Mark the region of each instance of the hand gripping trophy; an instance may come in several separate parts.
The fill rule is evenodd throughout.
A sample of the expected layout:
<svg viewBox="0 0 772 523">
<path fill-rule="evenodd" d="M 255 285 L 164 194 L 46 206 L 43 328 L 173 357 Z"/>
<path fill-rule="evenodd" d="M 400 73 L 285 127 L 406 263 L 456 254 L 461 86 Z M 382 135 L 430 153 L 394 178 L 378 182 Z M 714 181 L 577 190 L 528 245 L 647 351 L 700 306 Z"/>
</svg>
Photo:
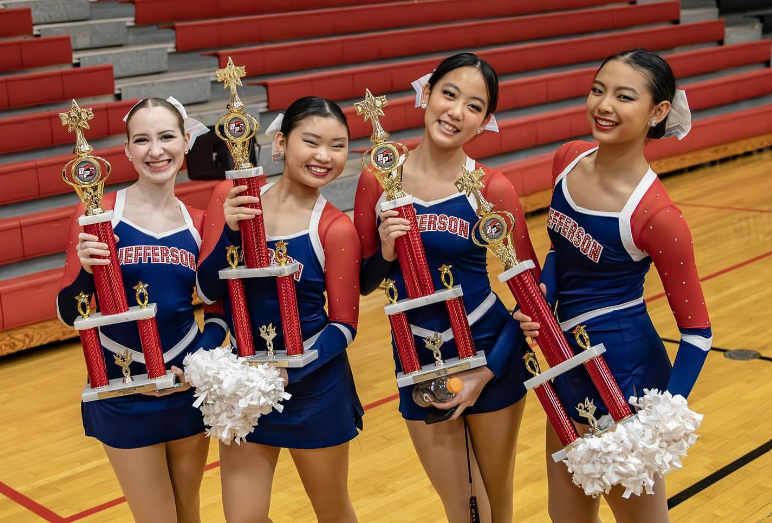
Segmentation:
<svg viewBox="0 0 772 523">
<path fill-rule="evenodd" d="M 562 443 L 566 448 L 578 440 L 579 436 L 560 402 L 550 382 L 555 377 L 575 367 L 584 364 L 612 417 L 618 423 L 632 417 L 630 408 L 601 354 L 606 351 L 603 344 L 591 346 L 586 332 L 582 328 L 574 332 L 580 345 L 585 351 L 575 356 L 541 292 L 532 271 L 536 265 L 530 260 L 518 261 L 511 237 L 514 226 L 514 217 L 506 211 L 497 211 L 482 195 L 484 171 L 480 168 L 471 171 L 462 165 L 462 178 L 456 181 L 457 189 L 476 199 L 478 220 L 472 230 L 472 238 L 475 244 L 484 247 L 501 261 L 506 271 L 497 277 L 502 283 L 506 282 L 524 313 L 540 323 L 539 346 L 551 369 L 541 374 L 533 352 L 526 355 L 526 367 L 535 376 L 524 383 L 527 389 L 534 389 Z M 579 411 L 583 417 L 590 417 L 595 408 L 583 403 Z M 552 455 L 556 462 L 564 460 L 567 448 Z"/>
<path fill-rule="evenodd" d="M 399 300 L 396 287 L 393 281 L 387 280 L 386 294 L 390 302 L 384 309 L 390 321 L 402 370 L 397 376 L 398 387 L 403 387 L 486 365 L 485 353 L 476 351 L 462 298 L 463 292 L 460 286 L 454 285 L 450 266 L 444 265 L 438 268 L 445 289 L 436 292 L 419 231 L 412 197 L 402 191 L 402 166 L 408 155 L 408 149 L 402 144 L 389 141 L 389 133 L 384 130 L 379 121 L 387 102 L 385 96 L 373 96 L 368 88 L 364 100 L 355 104 L 357 114 L 372 122 L 373 132 L 370 139 L 373 144 L 362 156 L 362 167 L 375 176 L 386 194 L 386 201 L 381 204 L 380 211 L 395 210 L 411 224 L 408 234 L 396 240 L 397 257 L 408 295 L 407 299 Z M 440 355 L 440 347 L 443 341 L 438 333 L 424 340 L 426 347 L 434 355 L 434 363 L 421 366 L 406 312 L 410 310 L 441 302 L 445 303 L 458 356 L 443 360 Z"/>
<path fill-rule="evenodd" d="M 85 206 L 85 214 L 77 219 L 87 233 L 97 236 L 100 242 L 107 244 L 110 253 L 108 265 L 94 265 L 93 271 L 96 293 L 101 312 L 92 314 L 90 305 L 92 297 L 82 292 L 76 298 L 81 316 L 74 323 L 74 327 L 79 331 L 86 361 L 89 381 L 82 395 L 83 402 L 168 388 L 175 386 L 176 376 L 165 368 L 162 349 L 155 319 L 156 304 L 149 304 L 148 285 L 139 281 L 135 287 L 137 305 L 129 308 L 117 254 L 112 224 L 113 212 L 101 209 L 104 183 L 111 171 L 111 164 L 102 158 L 90 155 L 93 149 L 85 139 L 84 130 L 90 129 L 88 121 L 94 118 L 92 109 L 82 108 L 73 99 L 70 112 L 60 113 L 61 124 L 76 133 L 75 158 L 69 161 L 62 170 L 62 180 L 74 188 Z M 124 378 L 109 380 L 98 331 L 99 327 L 121 323 L 137 321 L 147 374 L 132 377 L 129 371 L 130 355 L 114 360 L 123 370 Z"/>
<path fill-rule="evenodd" d="M 273 256 L 269 256 L 263 219 L 261 215 L 240 222 L 244 265 L 239 265 L 240 256 L 238 246 L 227 247 L 227 260 L 230 267 L 219 271 L 219 278 L 227 280 L 232 311 L 238 355 L 252 364 L 268 363 L 280 367 L 302 367 L 318 358 L 318 350 L 304 350 L 293 274 L 299 271 L 299 263 L 291 262 L 287 254 L 287 243 L 283 241 L 278 242 Z M 245 67 L 236 67 L 229 56 L 226 67 L 217 71 L 217 79 L 230 89 L 230 100 L 227 105 L 228 113 L 220 118 L 215 128 L 216 135 L 225 141 L 234 161 L 235 169 L 226 172 L 226 178 L 234 180 L 234 186 L 247 185 L 247 189 L 243 194 L 257 198 L 258 202 L 247 206 L 252 208 L 261 209 L 260 197 L 263 174 L 261 167 L 253 167 L 249 159 L 251 140 L 260 128 L 254 116 L 244 112 L 246 105 L 240 100 L 236 87 L 242 85 L 241 78 L 246 76 Z M 243 278 L 276 277 L 281 318 L 281 331 L 284 350 L 274 350 L 274 339 L 278 333 L 273 325 L 261 326 L 259 332 L 266 345 L 266 350 L 256 354 Z"/>
</svg>

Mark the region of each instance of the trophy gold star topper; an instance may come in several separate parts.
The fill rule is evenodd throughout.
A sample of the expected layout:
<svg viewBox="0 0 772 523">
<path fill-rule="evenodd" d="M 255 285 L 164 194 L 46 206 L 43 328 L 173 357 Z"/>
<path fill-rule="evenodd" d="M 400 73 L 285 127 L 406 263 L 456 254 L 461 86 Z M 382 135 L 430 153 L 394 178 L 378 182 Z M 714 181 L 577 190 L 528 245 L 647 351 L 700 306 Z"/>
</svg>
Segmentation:
<svg viewBox="0 0 772 523">
<path fill-rule="evenodd" d="M 365 99 L 354 104 L 358 115 L 364 115 L 364 119 L 372 122 L 373 130 L 370 141 L 374 144 L 364 152 L 362 159 L 363 168 L 374 175 L 384 189 L 388 200 L 394 200 L 406 195 L 402 190 L 402 165 L 409 154 L 407 147 L 401 143 L 388 141 L 390 134 L 384 130 L 379 120 L 380 116 L 385 116 L 383 109 L 387 104 L 386 96 L 373 96 L 369 89 L 366 89 Z M 402 148 L 402 155 L 399 153 Z"/>
<path fill-rule="evenodd" d="M 463 192 L 468 196 L 474 196 L 477 204 L 476 214 L 480 217 L 472 229 L 472 239 L 475 244 L 486 248 L 501 261 L 507 271 L 519 263 L 516 254 L 511 236 L 515 221 L 514 217 L 509 211 L 498 211 L 483 197 L 481 190 L 484 186 L 482 180 L 484 173 L 481 167 L 471 171 L 462 165 L 462 177 L 454 183 L 459 191 Z"/>
<path fill-rule="evenodd" d="M 111 164 L 103 158 L 91 155 L 93 148 L 88 144 L 83 131 L 91 128 L 88 122 L 94 118 L 93 109 L 80 107 L 73 98 L 70 111 L 59 114 L 62 125 L 67 127 L 68 132 L 76 132 L 76 143 L 73 153 L 77 155 L 62 168 L 62 178 L 64 182 L 74 188 L 84 205 L 87 217 L 103 213 L 101 205 L 105 181 L 111 173 Z"/>
<path fill-rule="evenodd" d="M 259 130 L 259 125 L 256 119 L 250 114 L 245 112 L 246 105 L 240 100 L 236 87 L 243 85 L 241 79 L 247 76 L 245 66 L 235 66 L 232 60 L 229 56 L 226 67 L 216 71 L 217 81 L 223 83 L 223 88 L 230 88 L 230 99 L 227 105 L 228 113 L 220 118 L 215 127 L 215 131 L 218 137 L 225 141 L 233 158 L 236 170 L 252 169 L 253 166 L 250 161 L 250 146 L 251 140 Z"/>
</svg>

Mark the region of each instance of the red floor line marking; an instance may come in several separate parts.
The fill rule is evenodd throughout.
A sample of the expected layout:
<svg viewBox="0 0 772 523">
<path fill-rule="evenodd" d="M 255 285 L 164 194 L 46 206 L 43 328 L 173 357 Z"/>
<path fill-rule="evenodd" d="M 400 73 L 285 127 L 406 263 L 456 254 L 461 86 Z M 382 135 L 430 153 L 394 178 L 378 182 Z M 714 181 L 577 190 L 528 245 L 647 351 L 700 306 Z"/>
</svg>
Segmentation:
<svg viewBox="0 0 772 523">
<path fill-rule="evenodd" d="M 682 202 L 676 202 L 676 205 L 685 206 L 705 208 L 709 208 L 713 209 L 722 210 L 742 212 L 761 213 L 772 213 L 772 210 L 764 209 L 745 208 L 726 206 L 721 206 L 705 204 Z"/>
<path fill-rule="evenodd" d="M 59 516 L 46 508 L 14 490 L 0 481 L 0 493 L 31 511 L 51 523 L 70 523 L 125 502 L 125 498 L 121 497 L 65 518 Z M 704 282 L 765 258 L 772 256 L 772 250 L 757 256 L 713 273 L 700 280 Z M 395 394 L 375 401 L 364 406 L 364 410 L 367 411 L 395 400 L 400 396 Z M 652 302 L 665 296 L 664 292 L 645 299 L 646 302 Z M 209 470 L 219 467 L 221 462 L 217 461 L 207 465 L 204 470 Z"/>
<path fill-rule="evenodd" d="M 50 523 L 66 523 L 65 519 L 55 513 L 49 509 L 41 505 L 2 482 L 0 482 L 0 493 L 33 513 L 43 519 Z"/>
</svg>

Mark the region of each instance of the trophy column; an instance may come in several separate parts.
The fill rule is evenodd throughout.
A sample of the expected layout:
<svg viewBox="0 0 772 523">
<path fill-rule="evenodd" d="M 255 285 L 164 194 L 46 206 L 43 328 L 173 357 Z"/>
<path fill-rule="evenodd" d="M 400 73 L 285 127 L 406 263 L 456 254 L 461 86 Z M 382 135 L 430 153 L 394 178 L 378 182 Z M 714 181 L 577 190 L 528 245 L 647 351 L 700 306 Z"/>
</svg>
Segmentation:
<svg viewBox="0 0 772 523">
<path fill-rule="evenodd" d="M 372 121 L 373 132 L 370 138 L 373 145 L 363 154 L 362 163 L 364 169 L 374 175 L 384 189 L 386 201 L 380 204 L 380 211 L 396 210 L 399 216 L 410 223 L 410 229 L 406 235 L 396 239 L 397 258 L 404 281 L 408 299 L 398 301 L 396 288 L 393 281 L 387 281 L 387 296 L 390 302 L 384 309 L 390 321 L 402 370 L 397 376 L 398 386 L 403 387 L 486 365 L 485 353 L 476 351 L 462 298 L 463 292 L 460 286 L 454 286 L 450 266 L 444 265 L 439 268 L 445 290 L 436 291 L 418 226 L 412 197 L 403 192 L 401 187 L 402 165 L 408 154 L 407 148 L 402 144 L 388 141 L 389 133 L 384 130 L 379 121 L 379 116 L 384 116 L 383 108 L 387 103 L 385 96 L 374 97 L 368 89 L 364 100 L 355 104 L 357 113 Z M 440 347 L 444 341 L 441 333 L 436 332 L 424 339 L 427 348 L 433 352 L 434 363 L 421 366 L 411 328 L 406 315 L 407 311 L 444 301 L 457 350 L 458 356 L 444 361 L 440 353 Z"/>
<path fill-rule="evenodd" d="M 276 263 L 272 265 L 268 247 L 263 216 L 259 215 L 250 220 L 242 220 L 239 225 L 241 231 L 244 266 L 239 266 L 237 252 L 232 248 L 227 253 L 230 269 L 220 270 L 219 277 L 228 281 L 238 354 L 254 364 L 270 363 L 275 366 L 288 367 L 301 367 L 318 358 L 318 351 L 305 351 L 303 344 L 294 278 L 299 269 L 299 264 L 289 262 L 285 241 L 278 242 L 274 258 Z M 230 98 L 227 108 L 229 112 L 218 120 L 215 130 L 218 137 L 225 141 L 234 160 L 235 169 L 226 173 L 226 178 L 234 180 L 234 185 L 247 185 L 247 190 L 241 194 L 255 197 L 257 202 L 246 206 L 262 210 L 260 188 L 264 179 L 261 167 L 254 168 L 250 161 L 250 148 L 251 140 L 260 128 L 257 120 L 245 111 L 246 106 L 240 99 L 236 88 L 246 74 L 245 66 L 235 66 L 230 56 L 226 67 L 217 71 L 217 79 L 230 89 Z M 282 323 L 283 351 L 274 351 L 273 342 L 276 332 L 272 324 L 260 326 L 260 336 L 266 341 L 266 350 L 259 355 L 256 351 L 244 284 L 240 279 L 275 277 Z"/>
<path fill-rule="evenodd" d="M 112 225 L 113 212 L 101 209 L 104 183 L 111 171 L 111 164 L 104 159 L 90 155 L 93 149 L 86 140 L 83 131 L 89 128 L 88 121 L 94 118 L 92 109 L 81 109 L 73 99 L 70 112 L 60 114 L 61 123 L 76 134 L 75 158 L 69 161 L 62 170 L 62 180 L 74 188 L 84 205 L 86 213 L 77 220 L 87 233 L 96 235 L 100 241 L 108 245 L 110 264 L 102 266 L 94 266 L 93 272 L 96 291 L 102 312 L 91 315 L 90 297 L 82 292 L 76 298 L 81 317 L 75 320 L 74 326 L 81 334 L 89 381 L 82 395 L 83 402 L 173 387 L 177 376 L 165 369 L 162 349 L 155 321 L 155 303 L 148 307 L 146 285 L 139 282 L 136 287 L 139 306 L 129 308 L 117 253 Z M 115 356 L 115 361 L 123 370 L 124 377 L 109 381 L 98 331 L 98 327 L 138 320 L 147 373 L 133 378 L 128 367 L 133 359 L 128 349 L 124 354 Z"/>
</svg>

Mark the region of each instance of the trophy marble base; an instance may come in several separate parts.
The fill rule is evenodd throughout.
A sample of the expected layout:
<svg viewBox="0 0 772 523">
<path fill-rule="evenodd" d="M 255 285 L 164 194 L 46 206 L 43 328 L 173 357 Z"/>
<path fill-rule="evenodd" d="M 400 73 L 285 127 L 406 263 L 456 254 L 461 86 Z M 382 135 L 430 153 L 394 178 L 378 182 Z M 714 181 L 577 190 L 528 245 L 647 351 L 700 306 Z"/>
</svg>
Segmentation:
<svg viewBox="0 0 772 523">
<path fill-rule="evenodd" d="M 132 376 L 132 382 L 124 383 L 123 377 L 110 380 L 108 385 L 98 388 L 92 388 L 87 384 L 82 394 L 82 401 L 87 402 L 128 395 L 146 392 L 157 391 L 174 388 L 179 385 L 176 375 L 171 371 L 167 370 L 165 375 L 154 379 L 150 379 L 147 374 Z"/>
<path fill-rule="evenodd" d="M 244 358 L 245 361 L 254 366 L 266 363 L 275 367 L 286 368 L 301 368 L 312 362 L 318 358 L 318 350 L 305 350 L 300 356 L 287 356 L 285 351 L 275 351 L 274 355 L 270 356 L 266 353 L 258 354 Z"/>
<path fill-rule="evenodd" d="M 156 316 L 156 304 L 153 303 L 143 308 L 139 306 L 132 306 L 125 312 L 109 315 L 104 315 L 100 313 L 91 314 L 88 318 L 79 317 L 74 322 L 74 328 L 77 330 L 82 330 L 116 324 L 127 322 L 137 321 L 152 318 Z"/>
<path fill-rule="evenodd" d="M 456 357 L 446 360 L 443 365 L 439 366 L 433 363 L 424 366 L 419 370 L 413 373 L 407 374 L 400 372 L 397 375 L 397 383 L 399 388 L 413 385 L 434 379 L 440 377 L 447 376 L 486 365 L 487 361 L 484 352 L 480 351 L 475 356 L 465 359 L 461 359 Z"/>
<path fill-rule="evenodd" d="M 299 264 L 297 262 L 284 265 L 273 265 L 261 268 L 250 268 L 240 265 L 235 268 L 228 268 L 220 270 L 218 274 L 220 279 L 243 279 L 269 277 L 289 276 L 295 273 L 299 270 Z"/>
<path fill-rule="evenodd" d="M 531 390 L 574 368 L 579 366 L 594 358 L 598 357 L 606 351 L 604 344 L 600 344 L 591 347 L 585 350 L 581 353 L 555 366 L 524 382 L 526 389 Z"/>
<path fill-rule="evenodd" d="M 406 299 L 400 300 L 395 303 L 385 306 L 384 310 L 387 315 L 392 315 L 432 304 L 446 301 L 463 296 L 462 288 L 457 285 L 450 289 L 445 289 L 437 291 L 430 295 L 412 299 Z"/>
</svg>

